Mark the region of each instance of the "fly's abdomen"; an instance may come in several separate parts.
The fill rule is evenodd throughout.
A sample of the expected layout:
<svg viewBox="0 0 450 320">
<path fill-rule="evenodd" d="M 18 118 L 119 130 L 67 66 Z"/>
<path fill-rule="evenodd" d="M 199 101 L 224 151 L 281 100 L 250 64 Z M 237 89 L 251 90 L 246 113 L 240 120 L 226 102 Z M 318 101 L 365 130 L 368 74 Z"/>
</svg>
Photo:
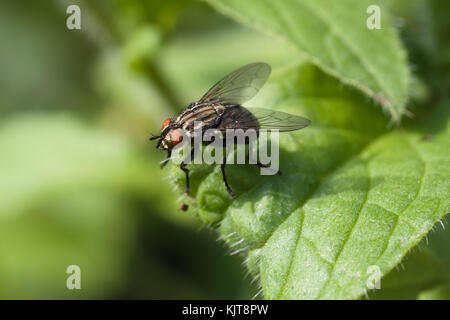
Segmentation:
<svg viewBox="0 0 450 320">
<path fill-rule="evenodd" d="M 227 107 L 223 115 L 222 120 L 218 128 L 224 131 L 228 129 L 241 129 L 245 130 L 250 129 L 259 130 L 259 125 L 258 121 L 250 111 L 243 107 L 239 106 Z"/>
</svg>

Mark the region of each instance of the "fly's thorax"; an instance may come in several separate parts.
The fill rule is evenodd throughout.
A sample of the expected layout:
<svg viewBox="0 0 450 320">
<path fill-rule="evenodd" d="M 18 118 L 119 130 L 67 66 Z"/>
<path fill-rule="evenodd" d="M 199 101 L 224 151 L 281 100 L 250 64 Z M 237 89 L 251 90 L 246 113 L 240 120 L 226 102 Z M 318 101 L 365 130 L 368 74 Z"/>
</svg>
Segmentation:
<svg viewBox="0 0 450 320">
<path fill-rule="evenodd" d="M 202 104 L 197 104 L 187 109 L 181 114 L 176 118 L 176 124 L 188 132 L 192 134 L 195 130 L 199 130 L 200 128 L 204 130 L 215 127 L 220 124 L 221 118 L 225 111 L 225 106 L 218 104 L 208 104 L 204 103 Z"/>
</svg>

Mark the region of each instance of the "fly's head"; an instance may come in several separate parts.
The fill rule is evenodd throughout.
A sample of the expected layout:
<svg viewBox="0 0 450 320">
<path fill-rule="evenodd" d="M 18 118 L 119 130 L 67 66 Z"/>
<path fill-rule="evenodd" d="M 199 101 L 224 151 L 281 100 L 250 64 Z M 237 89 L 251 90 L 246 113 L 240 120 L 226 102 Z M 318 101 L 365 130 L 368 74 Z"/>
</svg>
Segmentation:
<svg viewBox="0 0 450 320">
<path fill-rule="evenodd" d="M 171 150 L 178 144 L 182 142 L 183 136 L 180 127 L 170 118 L 168 118 L 163 121 L 160 135 L 150 138 L 150 140 L 154 140 L 159 139 L 156 148 L 161 148 L 164 150 Z"/>
</svg>

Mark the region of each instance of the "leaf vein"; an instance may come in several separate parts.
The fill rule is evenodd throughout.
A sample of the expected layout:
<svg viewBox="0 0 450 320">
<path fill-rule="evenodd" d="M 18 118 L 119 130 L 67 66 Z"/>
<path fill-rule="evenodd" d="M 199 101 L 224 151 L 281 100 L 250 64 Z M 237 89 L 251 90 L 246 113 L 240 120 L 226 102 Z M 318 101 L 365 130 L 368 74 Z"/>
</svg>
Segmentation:
<svg viewBox="0 0 450 320">
<path fill-rule="evenodd" d="M 286 287 L 287 282 L 290 275 L 294 259 L 295 253 L 297 250 L 298 244 L 301 237 L 301 234 L 304 221 L 304 212 L 305 211 L 301 210 L 302 216 L 299 228 L 298 233 L 294 247 L 292 251 L 291 259 L 290 260 L 286 274 L 278 295 L 278 300 L 281 297 Z M 292 211 L 295 212 L 295 211 L 296 210 Z"/>
<path fill-rule="evenodd" d="M 369 168 L 366 162 L 362 159 L 367 171 L 368 183 L 366 192 L 366 196 L 363 202 L 362 203 L 357 216 L 353 223 L 351 228 L 348 233 L 340 249 L 337 254 L 334 264 L 332 266 L 332 270 L 330 271 L 330 275 L 326 282 L 322 285 L 321 289 L 318 294 L 316 298 L 317 299 L 319 299 L 323 294 L 323 292 L 326 287 L 330 282 L 332 279 L 335 268 L 342 253 L 351 236 L 358 221 L 361 215 L 361 213 L 364 207 L 367 203 L 370 189 L 371 181 L 371 177 Z"/>
</svg>

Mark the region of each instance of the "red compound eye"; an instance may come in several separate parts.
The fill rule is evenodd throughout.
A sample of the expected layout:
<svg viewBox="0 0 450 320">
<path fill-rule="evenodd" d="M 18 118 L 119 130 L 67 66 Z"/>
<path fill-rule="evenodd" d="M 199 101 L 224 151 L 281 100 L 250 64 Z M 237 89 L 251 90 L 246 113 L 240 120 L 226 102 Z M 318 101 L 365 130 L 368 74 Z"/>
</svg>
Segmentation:
<svg viewBox="0 0 450 320">
<path fill-rule="evenodd" d="M 183 136 L 180 130 L 178 129 L 174 130 L 170 133 L 170 135 L 171 141 L 173 146 L 177 145 L 178 144 L 183 141 Z"/>
<path fill-rule="evenodd" d="M 168 118 L 164 120 L 162 124 L 162 129 L 163 129 L 172 122 L 172 119 Z"/>
</svg>

